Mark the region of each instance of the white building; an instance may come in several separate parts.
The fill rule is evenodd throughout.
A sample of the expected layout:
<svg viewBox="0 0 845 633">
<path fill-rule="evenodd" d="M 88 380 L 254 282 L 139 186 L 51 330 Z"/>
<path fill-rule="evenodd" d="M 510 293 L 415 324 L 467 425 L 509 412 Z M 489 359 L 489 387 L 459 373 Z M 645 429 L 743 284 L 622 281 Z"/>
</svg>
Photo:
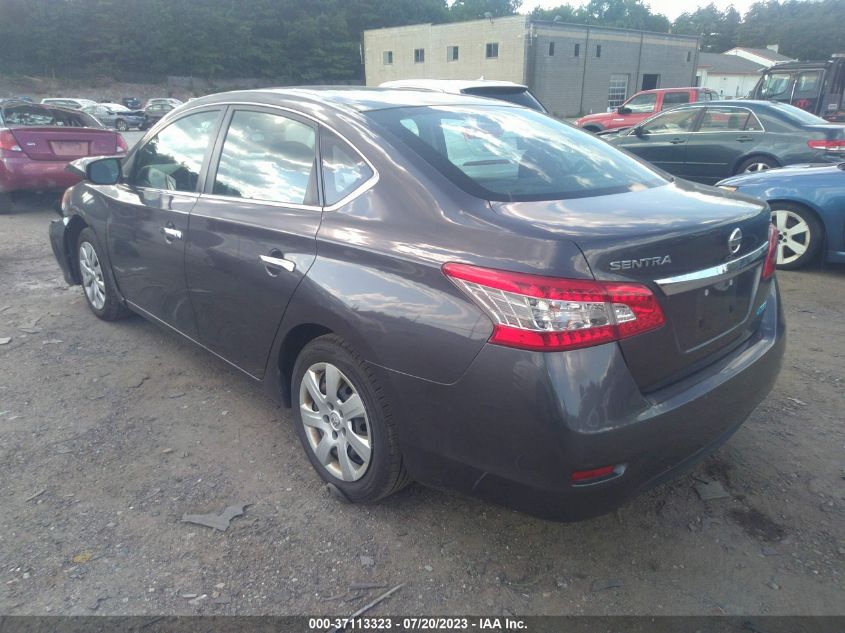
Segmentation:
<svg viewBox="0 0 845 633">
<path fill-rule="evenodd" d="M 721 98 L 728 99 L 745 97 L 755 85 L 760 76 L 761 72 L 772 64 L 762 64 L 738 55 L 707 53 L 701 52 L 699 55 L 696 73 L 696 85 L 713 89 L 719 93 Z"/>
<path fill-rule="evenodd" d="M 780 63 L 794 60 L 779 53 L 779 45 L 770 45 L 763 49 L 759 49 L 743 47 L 736 47 L 725 52 L 725 55 L 737 56 L 756 63 L 762 66 L 767 67 Z"/>
</svg>

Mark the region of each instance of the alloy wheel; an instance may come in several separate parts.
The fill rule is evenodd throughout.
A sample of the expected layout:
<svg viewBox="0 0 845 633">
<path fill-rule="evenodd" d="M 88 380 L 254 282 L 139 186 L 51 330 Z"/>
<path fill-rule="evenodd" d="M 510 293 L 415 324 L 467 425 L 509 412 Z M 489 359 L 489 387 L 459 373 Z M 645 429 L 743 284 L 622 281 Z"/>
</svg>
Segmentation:
<svg viewBox="0 0 845 633">
<path fill-rule="evenodd" d="M 83 287 L 87 297 L 92 306 L 97 310 L 102 310 L 105 304 L 105 285 L 101 265 L 94 247 L 88 242 L 81 242 L 79 249 L 79 261 Z"/>
<path fill-rule="evenodd" d="M 299 403 L 302 423 L 310 446 L 320 463 L 331 475 L 345 482 L 357 481 L 366 473 L 372 457 L 372 437 L 365 407 L 358 391 L 347 377 L 335 366 L 329 363 L 315 363 L 304 373 L 299 390 Z"/>
<path fill-rule="evenodd" d="M 780 233 L 777 251 L 777 265 L 789 264 L 805 254 L 810 245 L 811 231 L 807 222 L 799 215 L 793 211 L 781 209 L 772 211 L 772 221 Z"/>
<path fill-rule="evenodd" d="M 770 165 L 764 162 L 755 162 L 748 165 L 744 171 L 744 173 L 752 173 L 764 171 L 770 169 L 771 167 Z"/>
</svg>

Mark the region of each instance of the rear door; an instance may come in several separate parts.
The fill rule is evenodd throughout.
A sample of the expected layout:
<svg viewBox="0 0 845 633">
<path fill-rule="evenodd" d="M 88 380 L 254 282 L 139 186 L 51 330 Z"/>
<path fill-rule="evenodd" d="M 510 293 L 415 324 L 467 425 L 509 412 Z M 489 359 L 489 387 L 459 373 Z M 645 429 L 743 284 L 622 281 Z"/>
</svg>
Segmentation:
<svg viewBox="0 0 845 633">
<path fill-rule="evenodd" d="M 126 166 L 126 181 L 114 188 L 115 195 L 107 199 L 110 209 L 107 228 L 109 255 L 119 288 L 128 301 L 135 307 L 189 336 L 196 337 L 195 320 L 187 294 L 184 262 L 189 213 L 198 199 L 200 183 L 207 167 L 212 141 L 216 136 L 223 109 L 211 107 L 185 114 L 172 122 L 146 141 L 130 158 Z"/>
<path fill-rule="evenodd" d="M 321 218 L 317 157 L 318 129 L 316 123 L 279 109 L 241 106 L 231 106 L 218 140 L 204 192 L 191 214 L 186 260 L 188 287 L 197 318 L 199 342 L 256 378 L 263 375 L 268 354 L 282 316 L 295 289 L 316 257 L 316 235 Z"/>
<path fill-rule="evenodd" d="M 685 164 L 688 138 L 701 112 L 701 108 L 688 108 L 686 109 L 669 111 L 656 116 L 640 125 L 638 134 L 630 134 L 616 141 L 620 146 L 670 173 L 682 177 L 686 177 Z"/>
<path fill-rule="evenodd" d="M 686 160 L 687 164 L 685 171 L 690 179 L 710 184 L 732 175 L 734 168 L 743 156 L 750 156 L 763 140 L 763 126 L 752 111 L 746 108 L 730 106 L 707 106 L 695 131 L 688 136 Z"/>
<path fill-rule="evenodd" d="M 690 91 L 686 90 L 681 91 L 671 91 L 663 93 L 660 109 L 665 110 L 689 103 L 690 101 Z"/>
</svg>

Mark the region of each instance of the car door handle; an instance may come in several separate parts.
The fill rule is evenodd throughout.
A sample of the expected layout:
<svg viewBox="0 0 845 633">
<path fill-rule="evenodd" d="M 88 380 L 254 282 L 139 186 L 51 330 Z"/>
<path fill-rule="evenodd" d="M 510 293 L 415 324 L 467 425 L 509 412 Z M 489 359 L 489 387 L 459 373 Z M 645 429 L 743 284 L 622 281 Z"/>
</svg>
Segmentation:
<svg viewBox="0 0 845 633">
<path fill-rule="evenodd" d="M 296 266 L 294 262 L 285 258 L 282 253 L 276 250 L 272 250 L 269 255 L 261 255 L 260 260 L 264 263 L 266 271 L 272 276 L 278 276 L 280 269 L 290 272 L 294 271 Z"/>
<path fill-rule="evenodd" d="M 749 142 L 754 140 L 753 137 L 747 136 L 741 136 L 736 139 L 736 141 L 741 142 Z"/>
<path fill-rule="evenodd" d="M 183 236 L 182 231 L 175 228 L 171 226 L 164 226 L 166 227 L 161 227 L 161 231 L 165 237 L 165 241 L 171 242 L 174 240 L 181 240 Z"/>
<path fill-rule="evenodd" d="M 669 142 L 672 144 L 680 144 L 685 143 L 686 139 L 676 137 L 676 138 L 671 139 Z"/>
</svg>

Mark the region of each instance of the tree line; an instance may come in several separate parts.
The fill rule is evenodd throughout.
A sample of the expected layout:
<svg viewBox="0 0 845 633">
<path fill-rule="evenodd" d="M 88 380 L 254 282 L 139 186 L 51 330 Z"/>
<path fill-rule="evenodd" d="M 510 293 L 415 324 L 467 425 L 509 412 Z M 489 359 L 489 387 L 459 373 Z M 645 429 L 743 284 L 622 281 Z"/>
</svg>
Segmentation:
<svg viewBox="0 0 845 633">
<path fill-rule="evenodd" d="M 0 72 L 75 77 L 112 76 L 131 81 L 141 77 L 192 76 L 207 78 L 254 77 L 272 79 L 280 83 L 299 84 L 359 80 L 363 75 L 360 52 L 361 34 L 367 29 L 431 22 L 438 23 L 516 14 L 522 0 L 262 0 L 0 0 Z M 737 45 L 759 47 L 778 42 L 782 53 L 797 58 L 825 58 L 845 45 L 845 0 L 758 2 L 742 17 L 732 8 L 722 11 L 712 5 L 684 14 L 672 23 L 664 16 L 652 13 L 643 0 L 593 0 L 579 9 L 565 5 L 531 13 L 535 18 L 648 30 L 702 35 L 702 50 L 720 52 Z"/>
</svg>

